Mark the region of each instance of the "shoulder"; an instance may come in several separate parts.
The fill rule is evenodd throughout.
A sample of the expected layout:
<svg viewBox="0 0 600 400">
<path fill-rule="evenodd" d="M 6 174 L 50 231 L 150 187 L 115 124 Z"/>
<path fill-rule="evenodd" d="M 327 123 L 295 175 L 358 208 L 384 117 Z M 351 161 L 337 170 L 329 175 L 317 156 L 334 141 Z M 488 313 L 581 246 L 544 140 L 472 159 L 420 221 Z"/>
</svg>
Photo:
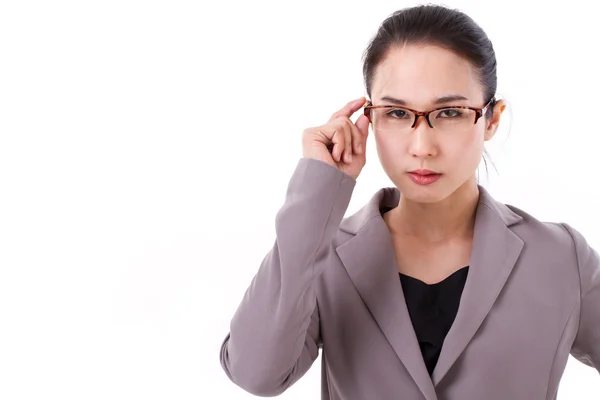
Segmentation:
<svg viewBox="0 0 600 400">
<path fill-rule="evenodd" d="M 574 252 L 579 269 L 581 284 L 582 295 L 584 295 L 592 286 L 597 285 L 600 279 L 600 257 L 598 253 L 588 242 L 581 232 L 566 223 L 563 222 L 559 224 L 568 232 L 572 240 L 572 251 Z"/>
<path fill-rule="evenodd" d="M 573 248 L 573 238 L 568 225 L 563 222 L 544 221 L 539 219 L 530 213 L 510 204 L 504 204 L 508 209 L 521 218 L 519 223 L 511 227 L 515 232 L 526 237 L 524 239 L 534 237 L 555 244 Z"/>
<path fill-rule="evenodd" d="M 592 282 L 596 275 L 600 274 L 600 258 L 597 252 L 588 242 L 585 236 L 577 229 L 566 222 L 557 221 L 557 222 L 540 220 L 529 213 L 509 204 L 504 205 L 513 212 L 522 218 L 521 222 L 511 227 L 514 232 L 524 240 L 526 247 L 528 243 L 544 250 L 548 255 L 559 258 L 567 257 L 574 265 L 577 265 L 580 277 L 581 289 L 585 292 L 589 282 Z"/>
<path fill-rule="evenodd" d="M 567 223 L 559 221 L 547 221 L 541 220 L 529 213 L 511 204 L 503 204 L 510 210 L 521 218 L 520 223 L 512 227 L 516 232 L 529 236 L 534 236 L 558 245 L 566 246 L 572 250 L 575 251 L 578 244 L 587 243 L 582 233 Z"/>
</svg>

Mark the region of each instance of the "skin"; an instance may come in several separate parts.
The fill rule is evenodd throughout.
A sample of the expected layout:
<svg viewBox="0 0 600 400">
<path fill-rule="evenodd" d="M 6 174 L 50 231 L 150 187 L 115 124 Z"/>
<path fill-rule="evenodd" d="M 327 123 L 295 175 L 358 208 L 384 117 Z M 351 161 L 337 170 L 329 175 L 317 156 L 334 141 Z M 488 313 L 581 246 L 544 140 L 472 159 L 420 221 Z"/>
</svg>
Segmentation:
<svg viewBox="0 0 600 400">
<path fill-rule="evenodd" d="M 379 160 L 386 173 L 402 194 L 398 206 L 384 214 L 383 218 L 391 234 L 399 271 L 431 284 L 441 281 L 457 270 L 470 264 L 475 214 L 479 196 L 476 172 L 482 157 L 485 142 L 493 139 L 506 106 L 500 99 L 494 107 L 492 117 L 483 117 L 467 129 L 454 132 L 441 132 L 430 127 L 424 118 L 419 118 L 414 129 L 404 133 L 374 131 Z M 421 111 L 442 107 L 461 106 L 484 107 L 484 89 L 479 81 L 475 67 L 467 60 L 446 49 L 430 44 L 412 44 L 392 47 L 375 69 L 370 94 L 373 105 L 395 105 L 394 101 L 384 99 L 390 97 L 402 100 L 405 107 Z M 369 133 L 369 119 L 361 114 L 353 124 L 349 118 L 364 106 L 366 99 L 362 97 L 350 102 L 333 114 L 326 124 L 304 130 L 302 138 L 304 157 L 320 160 L 357 179 L 366 162 L 366 146 Z M 436 182 L 426 186 L 419 185 L 412 181 L 408 173 L 418 169 L 428 169 L 443 175 Z M 439 98 L 462 96 L 460 100 L 455 99 L 440 103 Z M 331 154 L 326 146 L 333 146 Z"/>
<path fill-rule="evenodd" d="M 398 270 L 430 283 L 436 282 L 469 263 L 473 232 L 475 212 L 479 196 L 476 177 L 476 171 L 482 157 L 485 142 L 492 139 L 497 130 L 501 116 L 507 105 L 500 99 L 494 108 L 492 118 L 481 117 L 469 130 L 448 134 L 431 129 L 424 118 L 419 118 L 415 127 L 410 133 L 402 134 L 374 131 L 378 155 L 383 169 L 402 194 L 398 207 L 384 214 L 384 219 L 392 235 L 398 258 Z M 381 100 L 386 96 L 404 100 L 405 106 L 417 110 L 424 111 L 443 106 L 467 106 L 482 107 L 487 99 L 483 98 L 484 90 L 471 63 L 448 50 L 432 45 L 407 45 L 391 49 L 376 69 L 372 83 L 371 98 L 374 105 L 394 105 L 391 101 Z M 407 173 L 417 169 L 427 169 L 444 174 L 433 184 L 422 186 L 414 183 Z M 450 95 L 462 95 L 468 99 L 438 104 L 436 99 Z"/>
</svg>

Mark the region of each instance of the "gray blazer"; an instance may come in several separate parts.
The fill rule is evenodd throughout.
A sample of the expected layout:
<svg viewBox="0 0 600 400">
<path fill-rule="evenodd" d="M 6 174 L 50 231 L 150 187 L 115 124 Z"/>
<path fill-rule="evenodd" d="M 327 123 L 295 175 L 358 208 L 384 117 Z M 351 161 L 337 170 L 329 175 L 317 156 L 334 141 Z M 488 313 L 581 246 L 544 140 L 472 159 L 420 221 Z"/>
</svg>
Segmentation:
<svg viewBox="0 0 600 400">
<path fill-rule="evenodd" d="M 322 351 L 322 399 L 404 400 L 530 400 L 555 399 L 560 379 L 570 354 L 587 365 L 600 370 L 600 266 L 598 253 L 590 247 L 582 235 L 567 224 L 541 222 L 521 210 L 494 200 L 484 188 L 480 187 L 470 268 L 456 318 L 446 338 L 436 368 L 429 377 L 404 299 L 390 234 L 379 210 L 380 206 L 396 206 L 400 195 L 396 188 L 381 188 L 361 210 L 344 219 L 356 182 L 353 178 L 321 161 L 302 158 L 299 162 L 289 183 L 285 201 L 276 216 L 276 239 L 247 290 L 232 320 L 220 353 L 221 365 L 230 379 L 248 392 L 261 396 L 272 396 L 282 393 L 304 374 Z"/>
</svg>

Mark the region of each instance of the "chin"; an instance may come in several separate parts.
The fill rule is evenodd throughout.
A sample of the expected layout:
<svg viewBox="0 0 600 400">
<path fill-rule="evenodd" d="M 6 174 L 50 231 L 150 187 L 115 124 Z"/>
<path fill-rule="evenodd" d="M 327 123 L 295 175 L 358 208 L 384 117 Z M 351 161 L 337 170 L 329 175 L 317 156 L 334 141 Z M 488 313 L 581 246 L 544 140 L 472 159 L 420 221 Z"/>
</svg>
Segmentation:
<svg viewBox="0 0 600 400">
<path fill-rule="evenodd" d="M 443 200 L 447 196 L 442 196 L 438 194 L 434 193 L 415 193 L 415 191 L 408 190 L 410 191 L 405 191 L 401 192 L 404 197 L 412 202 L 419 203 L 428 204 L 432 204 L 437 203 Z"/>
<path fill-rule="evenodd" d="M 443 182 L 444 176 L 440 180 L 428 185 L 419 185 L 408 179 L 399 185 L 396 185 L 400 191 L 402 196 L 413 202 L 422 203 L 436 203 L 441 201 L 448 197 L 452 192 Z"/>
</svg>

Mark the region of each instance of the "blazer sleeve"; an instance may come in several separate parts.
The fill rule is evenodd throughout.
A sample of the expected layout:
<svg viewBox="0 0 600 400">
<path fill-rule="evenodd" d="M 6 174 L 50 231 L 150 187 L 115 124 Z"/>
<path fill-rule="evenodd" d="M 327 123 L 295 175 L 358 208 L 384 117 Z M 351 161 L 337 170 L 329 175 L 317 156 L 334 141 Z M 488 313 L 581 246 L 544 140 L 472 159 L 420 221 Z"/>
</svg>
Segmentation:
<svg viewBox="0 0 600 400">
<path fill-rule="evenodd" d="M 578 331 L 574 342 L 571 349 L 571 354 L 581 362 L 596 369 L 600 372 L 600 258 L 597 251 L 589 246 L 582 234 L 568 225 L 563 224 L 571 235 L 575 244 L 580 274 L 581 290 L 581 297 L 580 318 Z"/>
<path fill-rule="evenodd" d="M 276 241 L 264 259 L 246 291 L 230 323 L 230 330 L 221 346 L 220 362 L 227 375 L 234 383 L 248 392 L 260 396 L 275 396 L 282 393 L 304 375 L 317 357 L 320 344 L 319 318 L 315 288 L 315 282 L 325 266 L 319 261 L 325 258 L 349 204 L 357 180 L 320 160 L 301 158 L 289 182 L 285 199 L 275 218 Z"/>
</svg>

